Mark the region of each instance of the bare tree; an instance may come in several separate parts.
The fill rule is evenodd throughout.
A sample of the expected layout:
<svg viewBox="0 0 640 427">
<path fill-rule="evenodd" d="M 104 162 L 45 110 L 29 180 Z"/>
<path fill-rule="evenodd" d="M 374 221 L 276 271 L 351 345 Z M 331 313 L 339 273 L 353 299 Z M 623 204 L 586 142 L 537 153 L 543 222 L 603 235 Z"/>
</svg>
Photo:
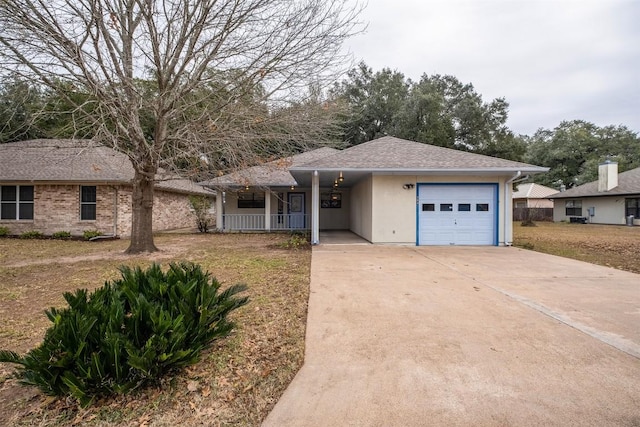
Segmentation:
<svg viewBox="0 0 640 427">
<path fill-rule="evenodd" d="M 331 121 L 318 112 L 317 104 L 308 101 L 310 79 L 319 84 L 347 64 L 341 50 L 342 42 L 360 28 L 356 18 L 362 6 L 345 0 L 0 0 L 0 59 L 2 71 L 36 81 L 65 97 L 75 110 L 85 115 L 84 123 L 92 127 L 95 141 L 127 154 L 134 166 L 132 235 L 128 253 L 156 250 L 152 233 L 152 211 L 155 180 L 160 170 L 189 167 L 214 159 L 229 168 L 255 162 L 257 157 L 289 151 L 292 144 L 305 144 L 326 133 Z M 88 94 L 82 97 L 69 95 L 75 90 Z"/>
</svg>

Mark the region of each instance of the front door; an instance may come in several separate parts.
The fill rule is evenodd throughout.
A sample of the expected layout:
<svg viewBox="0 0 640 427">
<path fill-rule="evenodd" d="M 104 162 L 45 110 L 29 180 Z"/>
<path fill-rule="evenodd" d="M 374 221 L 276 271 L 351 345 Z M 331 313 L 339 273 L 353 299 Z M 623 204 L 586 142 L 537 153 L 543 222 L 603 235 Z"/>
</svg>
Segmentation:
<svg viewBox="0 0 640 427">
<path fill-rule="evenodd" d="M 305 212 L 305 193 L 288 193 L 288 204 L 289 228 L 294 229 L 306 229 Z"/>
</svg>

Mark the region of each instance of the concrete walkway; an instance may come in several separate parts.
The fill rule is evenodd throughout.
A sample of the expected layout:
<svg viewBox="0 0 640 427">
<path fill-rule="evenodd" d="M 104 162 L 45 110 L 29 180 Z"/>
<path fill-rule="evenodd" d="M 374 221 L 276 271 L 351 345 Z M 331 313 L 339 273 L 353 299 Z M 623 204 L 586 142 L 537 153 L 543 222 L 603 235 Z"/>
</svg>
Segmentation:
<svg viewBox="0 0 640 427">
<path fill-rule="evenodd" d="M 640 275 L 514 248 L 374 246 L 319 245 L 313 251 L 305 363 L 263 426 L 548 426 L 640 426 Z"/>
</svg>

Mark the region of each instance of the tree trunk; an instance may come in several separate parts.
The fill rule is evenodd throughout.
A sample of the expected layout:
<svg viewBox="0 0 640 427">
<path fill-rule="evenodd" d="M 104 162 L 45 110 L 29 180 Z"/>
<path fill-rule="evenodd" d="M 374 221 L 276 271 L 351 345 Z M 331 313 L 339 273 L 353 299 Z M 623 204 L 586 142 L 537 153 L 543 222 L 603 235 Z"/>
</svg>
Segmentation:
<svg viewBox="0 0 640 427">
<path fill-rule="evenodd" d="M 142 172 L 136 169 L 133 181 L 132 200 L 132 219 L 131 238 L 130 245 L 126 251 L 127 254 L 133 254 L 145 252 L 153 252 L 158 250 L 154 243 L 153 234 L 153 218 L 152 214 L 154 195 L 154 182 L 153 178 L 154 174 Z"/>
</svg>

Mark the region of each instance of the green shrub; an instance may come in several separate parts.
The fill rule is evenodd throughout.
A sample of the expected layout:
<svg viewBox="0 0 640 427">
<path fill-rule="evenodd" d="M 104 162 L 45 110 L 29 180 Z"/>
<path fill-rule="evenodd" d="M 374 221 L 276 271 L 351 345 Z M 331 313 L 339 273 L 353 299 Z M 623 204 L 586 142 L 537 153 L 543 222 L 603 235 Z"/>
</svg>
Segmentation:
<svg viewBox="0 0 640 427">
<path fill-rule="evenodd" d="M 64 240 L 72 238 L 71 237 L 71 233 L 67 231 L 59 231 L 54 233 L 53 233 L 51 237 L 54 239 Z"/>
<path fill-rule="evenodd" d="M 85 289 L 63 294 L 70 307 L 62 309 L 52 308 L 45 312 L 53 324 L 47 331 L 41 345 L 22 356 L 10 351 L 0 351 L 0 362 L 20 364 L 17 374 L 22 383 L 38 387 L 49 395 L 72 396 L 87 406 L 95 397 L 127 392 L 154 382 L 169 372 L 193 364 L 198 360 L 200 352 L 217 339 L 228 335 L 235 325 L 225 318 L 230 312 L 247 303 L 249 298 L 234 296 L 247 288 L 238 284 L 219 293 L 220 284 L 217 280 L 201 270 L 200 266 L 188 263 L 172 264 L 166 274 L 156 263 L 144 271 L 139 268 L 120 267 L 122 278 L 106 284 L 89 295 Z"/>
<path fill-rule="evenodd" d="M 9 230 L 8 228 L 3 226 L 4 227 L 0 227 L 0 237 L 5 237 L 9 235 Z"/>
<path fill-rule="evenodd" d="M 196 220 L 196 224 L 199 231 L 203 233 L 207 233 L 210 227 L 215 224 L 215 217 L 209 214 L 212 203 L 210 198 L 203 196 L 194 196 L 189 196 L 189 201 L 194 213 Z"/>
<path fill-rule="evenodd" d="M 40 231 L 34 230 L 30 230 L 32 231 L 26 231 L 20 234 L 20 238 L 23 239 L 38 239 L 44 237 L 44 236 Z"/>
<path fill-rule="evenodd" d="M 95 230 L 85 230 L 83 233 L 83 237 L 85 240 L 89 240 L 95 237 L 101 236 L 103 233 L 99 231 Z"/>
</svg>

